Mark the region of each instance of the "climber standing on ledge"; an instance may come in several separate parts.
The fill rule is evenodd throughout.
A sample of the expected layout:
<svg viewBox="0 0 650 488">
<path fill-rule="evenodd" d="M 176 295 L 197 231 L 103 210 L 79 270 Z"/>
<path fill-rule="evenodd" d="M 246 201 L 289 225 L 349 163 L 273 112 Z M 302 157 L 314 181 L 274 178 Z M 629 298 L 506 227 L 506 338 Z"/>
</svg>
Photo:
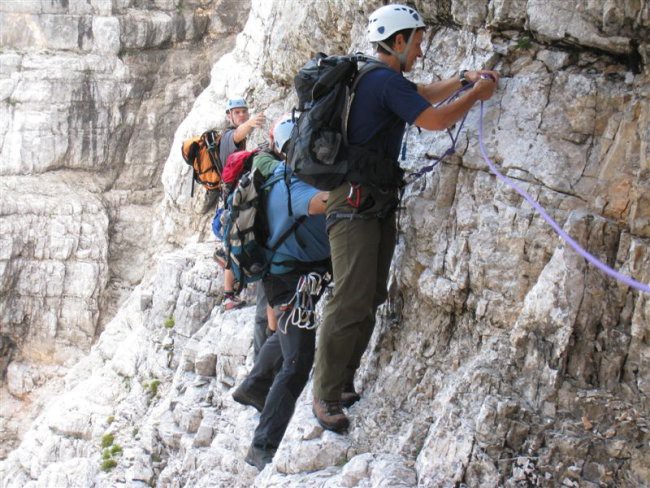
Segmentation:
<svg viewBox="0 0 650 488">
<path fill-rule="evenodd" d="M 247 138 L 254 129 L 262 127 L 266 120 L 264 113 L 258 113 L 251 117 L 246 101 L 242 98 L 232 98 L 227 100 L 226 107 L 226 116 L 230 127 L 223 132 L 219 145 L 219 159 L 225 165 L 228 156 L 236 151 L 245 150 Z M 234 293 L 235 279 L 231 270 L 224 268 L 224 299 L 222 304 L 223 310 L 231 310 L 247 305 Z M 263 335 L 266 328 L 266 302 L 262 288 L 258 284 L 256 291 L 258 306 L 256 310 L 256 329 L 255 344 L 257 352 L 266 337 L 258 338 L 260 329 Z M 223 261 L 223 257 L 215 252 L 216 259 Z"/>
<path fill-rule="evenodd" d="M 338 432 L 348 429 L 349 421 L 342 409 L 359 400 L 353 384 L 354 376 L 373 331 L 377 307 L 387 299 L 387 279 L 396 241 L 395 211 L 398 205 L 398 191 L 403 185 L 403 172 L 397 161 L 406 123 L 430 130 L 445 130 L 462 118 L 477 101 L 492 98 L 499 75 L 493 71 L 461 71 L 458 76 L 426 85 L 417 85 L 404 78 L 403 73 L 411 71 L 417 58 L 422 56 L 421 44 L 426 26 L 419 13 L 411 7 L 400 5 L 386 5 L 371 13 L 367 30 L 368 40 L 376 46 L 378 60 L 386 66 L 368 72 L 359 82 L 351 108 L 348 123 L 349 144 L 363 149 L 355 163 L 357 170 L 348 176 L 346 182 L 331 191 L 327 208 L 328 229 L 335 283 L 333 298 L 326 304 L 315 364 L 313 410 L 315 417 L 324 428 Z M 444 100 L 463 86 L 473 84 L 464 94 L 454 101 L 438 108 L 431 105 Z M 381 175 L 383 181 L 378 183 L 376 175 Z"/>
</svg>

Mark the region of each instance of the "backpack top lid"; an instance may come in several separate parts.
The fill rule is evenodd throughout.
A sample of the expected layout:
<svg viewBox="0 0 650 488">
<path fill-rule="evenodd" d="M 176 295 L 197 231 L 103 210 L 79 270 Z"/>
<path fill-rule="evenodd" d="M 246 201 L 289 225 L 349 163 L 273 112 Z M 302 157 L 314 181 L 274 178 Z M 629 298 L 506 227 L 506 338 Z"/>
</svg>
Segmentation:
<svg viewBox="0 0 650 488">
<path fill-rule="evenodd" d="M 244 171 L 250 170 L 251 165 L 250 163 L 252 159 L 259 150 L 258 148 L 251 151 L 242 150 L 231 153 L 226 160 L 226 163 L 222 172 L 222 180 L 227 184 L 231 184 L 237 181 Z"/>
<path fill-rule="evenodd" d="M 302 67 L 294 78 L 294 85 L 298 98 L 298 111 L 308 110 L 314 102 L 331 91 L 333 87 L 342 82 L 349 85 L 357 73 L 358 62 L 372 59 L 360 53 L 352 55 L 336 55 L 328 56 L 320 51 Z"/>
</svg>

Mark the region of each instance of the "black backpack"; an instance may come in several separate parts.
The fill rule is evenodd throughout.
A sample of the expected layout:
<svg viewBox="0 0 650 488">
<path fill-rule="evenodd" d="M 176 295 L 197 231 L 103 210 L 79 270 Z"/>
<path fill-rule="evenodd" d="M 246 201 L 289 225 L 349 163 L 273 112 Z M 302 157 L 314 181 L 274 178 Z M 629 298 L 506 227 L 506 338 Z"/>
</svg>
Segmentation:
<svg viewBox="0 0 650 488">
<path fill-rule="evenodd" d="M 293 80 L 298 97 L 298 109 L 301 113 L 294 127 L 287 152 L 287 163 L 295 175 L 307 183 L 321 190 L 332 190 L 345 181 L 351 169 L 348 159 L 347 121 L 356 86 L 363 75 L 376 68 L 385 67 L 383 63 L 361 54 L 338 56 L 328 56 L 323 53 L 319 53 L 302 67 Z"/>
</svg>

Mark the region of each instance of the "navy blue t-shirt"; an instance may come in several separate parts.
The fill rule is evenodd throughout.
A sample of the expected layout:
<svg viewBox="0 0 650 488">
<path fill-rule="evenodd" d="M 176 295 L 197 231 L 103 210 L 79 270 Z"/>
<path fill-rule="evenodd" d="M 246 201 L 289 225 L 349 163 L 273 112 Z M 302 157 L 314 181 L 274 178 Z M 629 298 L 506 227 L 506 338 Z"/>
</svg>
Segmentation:
<svg viewBox="0 0 650 488">
<path fill-rule="evenodd" d="M 386 135 L 383 139 L 384 150 L 387 157 L 397 160 L 405 128 L 405 123 L 412 124 L 423 111 L 432 105 L 418 93 L 416 84 L 408 80 L 401 74 L 389 68 L 377 68 L 364 75 L 357 86 L 348 121 L 348 136 L 350 144 L 365 144 L 374 136 L 385 128 L 390 127 Z"/>
</svg>

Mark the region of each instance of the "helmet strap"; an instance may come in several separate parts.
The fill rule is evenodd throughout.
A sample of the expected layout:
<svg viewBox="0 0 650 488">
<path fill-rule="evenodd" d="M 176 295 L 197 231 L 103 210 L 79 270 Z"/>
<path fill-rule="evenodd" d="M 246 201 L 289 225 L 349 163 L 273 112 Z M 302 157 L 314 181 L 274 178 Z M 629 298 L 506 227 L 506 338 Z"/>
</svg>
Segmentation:
<svg viewBox="0 0 650 488">
<path fill-rule="evenodd" d="M 386 44 L 384 41 L 378 41 L 377 44 L 393 55 L 397 58 L 400 64 L 400 71 L 404 71 L 406 64 L 411 45 L 414 37 L 414 34 L 417 29 L 413 28 L 411 32 L 407 41 L 405 49 L 400 53 L 397 52 Z"/>
</svg>

